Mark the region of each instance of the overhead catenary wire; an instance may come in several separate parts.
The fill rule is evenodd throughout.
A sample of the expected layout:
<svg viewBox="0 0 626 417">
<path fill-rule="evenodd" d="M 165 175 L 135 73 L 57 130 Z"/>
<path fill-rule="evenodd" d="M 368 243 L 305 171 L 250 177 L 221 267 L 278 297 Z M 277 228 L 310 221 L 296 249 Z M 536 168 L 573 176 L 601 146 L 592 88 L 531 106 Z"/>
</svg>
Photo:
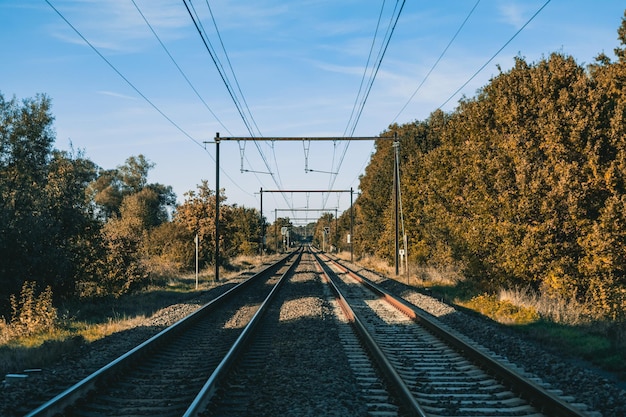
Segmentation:
<svg viewBox="0 0 626 417">
<path fill-rule="evenodd" d="M 359 98 L 361 95 L 365 81 L 375 44 L 383 14 L 386 1 L 382 1 L 381 7 L 377 21 L 376 28 L 372 40 L 369 51 L 367 60 L 360 83 L 359 87 L 346 128 L 344 130 L 343 136 L 347 136 L 349 130 L 356 110 L 358 106 Z"/>
<path fill-rule="evenodd" d="M 219 40 L 221 46 L 229 68 L 238 91 L 244 106 L 247 111 L 247 113 L 259 136 L 262 136 L 257 124 L 249 108 L 248 104 L 242 91 L 229 57 L 226 51 L 226 49 L 216 21 L 208 0 L 206 0 L 206 4 L 210 14 L 212 22 Z"/>
<path fill-rule="evenodd" d="M 438 107 L 438 110 L 442 108 L 475 78 L 490 62 L 516 38 L 545 7 L 549 4 L 551 0 L 547 0 L 520 28 L 520 29 L 513 34 L 503 45 L 503 46 L 494 53 L 473 75 L 466 81 L 447 99 Z"/>
<path fill-rule="evenodd" d="M 157 40 L 172 62 L 178 70 L 181 75 L 205 107 L 224 129 L 232 135 L 230 131 L 213 111 L 202 97 L 198 91 L 189 79 L 185 73 L 176 61 L 168 49 L 162 41 L 137 4 L 135 0 L 131 0 L 133 4 L 150 30 Z"/>
<path fill-rule="evenodd" d="M 404 7 L 406 0 L 401 1 L 397 0 L 385 36 L 378 54 L 376 66 L 370 70 L 370 77 L 366 88 L 351 126 L 348 130 L 349 132 L 348 137 L 354 136 L 355 131 L 362 114 L 373 85 L 380 68 L 394 32 Z M 328 188 L 332 189 L 335 183 L 348 150 L 350 143 L 349 140 L 345 145 L 337 166 L 331 170 L 332 174 L 330 175 Z M 324 207 L 327 203 L 327 197 L 323 202 Z"/>
<path fill-rule="evenodd" d="M 403 0 L 398 10 L 399 0 L 397 0 L 384 40 L 378 55 L 376 66 L 372 68 L 370 77 L 362 99 L 359 106 L 351 128 L 350 127 L 348 136 L 353 136 L 372 88 L 391 40 L 401 14 L 405 4 L 406 0 Z"/>
<path fill-rule="evenodd" d="M 195 27 L 218 72 L 222 81 L 226 87 L 227 91 L 237 110 L 250 136 L 255 136 L 252 131 L 251 127 L 239 101 L 233 89 L 227 76 L 224 71 L 220 61 L 212 46 L 192 3 L 191 0 L 182 0 Z"/>
<path fill-rule="evenodd" d="M 155 110 L 186 137 L 205 151 L 214 162 L 215 160 L 214 156 L 210 154 L 202 143 L 194 138 L 172 119 L 166 114 L 153 102 L 144 94 L 119 70 L 72 24 L 49 0 L 45 0 L 46 2 L 52 9 L 77 35 L 127 84 L 145 101 Z M 231 182 L 244 193 L 253 196 L 253 194 L 245 190 L 241 187 L 223 170 L 222 171 Z"/>
<path fill-rule="evenodd" d="M 191 0 L 183 0 L 186 9 L 195 27 L 219 74 L 221 79 L 225 86 L 229 95 L 235 106 L 251 138 L 259 137 L 253 131 L 251 122 L 248 119 L 244 107 L 238 97 L 220 60 L 211 43 Z M 275 185 L 282 189 L 281 182 L 277 180 L 264 153 L 257 142 L 255 140 L 255 145 L 259 153 L 266 168 L 270 174 Z M 282 195 L 285 201 L 290 207 L 293 203 L 289 201 L 286 195 Z M 233 78 L 237 79 L 234 71 L 232 71 Z M 224 46 L 224 53 L 227 57 L 226 51 Z M 216 30 L 219 31 L 216 24 Z M 222 46 L 225 45 L 221 41 Z M 247 108 L 249 114 L 249 108 Z"/>
<path fill-rule="evenodd" d="M 406 108 L 413 99 L 418 92 L 428 79 L 432 73 L 444 56 L 463 28 L 479 4 L 481 0 L 477 0 L 476 2 L 457 30 L 452 38 L 448 43 L 435 62 L 432 66 L 427 73 L 424 78 L 417 87 L 404 105 L 393 119 L 392 124 L 395 123 L 398 118 Z"/>
<path fill-rule="evenodd" d="M 229 69 L 238 92 L 241 99 L 240 105 L 245 111 L 243 113 L 248 115 L 249 119 L 250 131 L 253 127 L 256 129 L 256 136 L 263 136 L 257 124 L 246 100 L 228 54 L 219 29 L 213 12 L 208 0 L 205 0 L 206 5 L 208 10 L 217 36 Z M 267 159 L 258 142 L 254 141 L 256 147 L 267 169 L 269 174 L 273 176 L 273 172 Z M 280 171 L 276 162 L 275 153 L 273 153 L 275 162 L 276 172 L 278 179 L 275 183 L 282 187 L 282 180 L 280 176 Z M 225 70 L 218 57 L 217 59 L 223 71 Z M 255 134 L 250 133 L 254 138 Z M 272 152 L 274 149 L 272 145 Z"/>
<path fill-rule="evenodd" d="M 241 110 L 240 113 L 251 137 L 263 137 L 250 110 L 227 52 L 214 15 L 208 0 L 205 0 L 217 36 L 219 40 L 225 58 L 239 95 L 235 93 L 231 96 L 235 98 L 235 105 Z M 194 11 L 198 23 L 205 37 L 210 50 L 214 55 L 218 72 L 223 73 L 226 81 L 226 86 L 234 92 L 234 89 L 218 55 L 213 47 L 201 21 L 191 1 L 189 0 L 190 5 Z M 280 177 L 280 173 L 276 163 L 276 174 L 278 177 L 278 182 L 274 177 L 274 173 L 265 155 L 258 142 L 254 141 L 256 147 L 268 172 L 272 177 L 276 185 L 282 187 L 282 181 Z M 256 133 L 253 133 L 253 125 L 256 129 Z M 285 197 L 286 202 L 289 203 Z M 241 96 L 241 102 L 239 99 Z"/>
</svg>

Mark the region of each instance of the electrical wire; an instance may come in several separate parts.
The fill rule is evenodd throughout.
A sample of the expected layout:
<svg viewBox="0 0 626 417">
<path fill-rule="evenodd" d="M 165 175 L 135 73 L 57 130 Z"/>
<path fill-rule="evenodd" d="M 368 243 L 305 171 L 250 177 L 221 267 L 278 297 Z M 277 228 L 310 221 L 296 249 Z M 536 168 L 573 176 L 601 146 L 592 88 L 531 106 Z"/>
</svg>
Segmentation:
<svg viewBox="0 0 626 417">
<path fill-rule="evenodd" d="M 358 106 L 358 101 L 362 91 L 366 76 L 372 56 L 375 44 L 383 14 L 386 1 L 383 1 L 381 7 L 377 21 L 376 27 L 370 48 L 366 64 L 363 73 L 355 101 L 353 105 L 352 111 L 346 127 L 344 130 L 343 136 L 346 136 L 354 116 L 356 109 Z"/>
<path fill-rule="evenodd" d="M 186 75 L 167 48 L 158 35 L 141 10 L 135 1 L 136 0 L 131 0 L 133 4 L 141 16 L 148 27 L 172 62 L 176 67 L 189 86 L 200 100 L 206 108 L 211 114 L 227 132 L 232 135 L 230 131 L 208 105 Z"/>
<path fill-rule="evenodd" d="M 215 162 L 215 157 L 208 152 L 203 144 L 194 138 L 168 116 L 145 95 L 125 76 L 78 30 L 49 0 L 44 0 L 64 22 L 90 47 L 115 73 L 121 78 L 142 98 L 163 117 L 186 137 L 199 146 L 208 154 L 211 159 Z M 249 195 L 253 195 L 239 186 L 223 169 L 222 171 L 233 184 L 243 192 Z"/>
<path fill-rule="evenodd" d="M 214 15 L 208 0 L 205 0 L 206 5 L 208 10 L 216 33 L 229 69 L 240 96 L 242 100 L 238 104 L 246 109 L 243 113 L 249 116 L 250 131 L 252 127 L 256 128 L 257 135 L 251 134 L 252 137 L 258 136 L 262 137 L 263 136 L 254 118 L 243 93 L 239 82 L 229 57 Z M 270 175 L 274 175 L 271 169 L 266 157 L 257 141 L 255 139 L 254 143 Z M 275 181 L 277 186 L 282 189 L 282 181 L 277 163 L 275 163 L 276 169 L 276 174 L 278 177 L 278 181 Z M 218 60 L 223 72 L 224 68 L 218 57 Z"/>
<path fill-rule="evenodd" d="M 406 0 L 403 0 L 397 13 L 394 8 L 395 20 L 392 18 L 390 22 L 393 21 L 393 25 L 388 30 L 388 36 L 386 33 L 386 40 L 384 41 L 384 45 L 380 51 L 378 62 L 371 76 L 364 96 L 361 102 L 360 106 L 349 134 L 348 136 L 353 136 L 359 121 L 368 98 L 377 75 L 385 55 L 394 32 L 403 9 L 405 4 Z M 340 166 L 345 156 L 345 151 L 340 161 Z M 398 0 L 396 3 L 396 10 L 397 8 Z"/>
<path fill-rule="evenodd" d="M 427 80 L 439 63 L 461 31 L 479 4 L 481 0 L 477 0 L 476 2 L 454 35 L 442 52 L 430 69 L 424 78 L 398 113 L 393 119 L 392 124 L 396 122 L 396 121 L 400 115 L 406 108 Z"/>
<path fill-rule="evenodd" d="M 379 52 L 377 63 L 375 69 L 372 69 L 365 93 L 362 99 L 352 125 L 348 137 L 353 136 L 359 121 L 379 70 L 402 12 L 405 4 L 406 0 L 403 0 L 398 10 L 399 0 L 397 0 L 388 28 L 383 44 Z M 329 189 L 332 189 L 335 183 L 348 150 L 350 142 L 348 141 L 343 151 L 336 169 L 333 169 L 329 182 Z M 327 198 L 324 202 L 324 206 L 327 204 Z"/>
<path fill-rule="evenodd" d="M 221 74 L 227 88 L 232 93 L 231 97 L 236 105 L 249 133 L 252 138 L 262 135 L 250 110 L 231 63 L 209 2 L 205 0 L 213 24 L 233 79 L 239 93 L 239 97 L 235 92 L 231 82 L 218 55 L 212 45 L 191 0 L 189 0 L 189 4 L 194 11 L 196 27 L 200 27 L 201 36 L 204 35 L 203 40 L 206 39 L 205 45 L 214 59 L 214 64 L 216 61 L 216 67 Z M 254 141 L 256 147 L 262 159 L 269 174 L 273 176 L 273 172 L 265 155 L 258 142 Z M 277 168 L 278 181 L 274 180 L 276 185 L 282 188 L 282 182 Z M 256 129 L 258 134 L 253 133 L 252 124 Z"/>
<path fill-rule="evenodd" d="M 212 10 L 208 0 L 206 0 L 206 4 L 210 14 L 213 24 L 225 57 L 236 85 L 237 89 L 249 116 L 259 136 L 262 136 L 257 124 L 250 110 L 235 73 L 228 55 L 219 30 Z"/>
<path fill-rule="evenodd" d="M 234 93 L 231 85 L 223 71 L 223 68 L 220 63 L 209 40 L 204 31 L 200 21 L 190 0 L 182 0 L 185 6 L 193 23 L 197 30 L 205 47 L 209 54 L 215 66 L 218 70 L 218 72 L 243 122 L 251 137 L 254 136 L 252 132 L 246 116 L 244 115 L 240 104 Z M 192 8 L 194 11 L 192 14 Z"/>
<path fill-rule="evenodd" d="M 493 54 L 491 58 L 490 58 L 462 85 L 446 100 L 437 108 L 440 109 L 444 106 L 464 88 L 496 57 L 499 53 L 507 47 L 536 16 L 549 4 L 551 0 L 547 0 L 524 24 L 500 49 Z"/>
<path fill-rule="evenodd" d="M 200 142 L 195 139 L 177 124 L 149 99 L 127 78 L 90 42 L 84 37 L 80 31 L 68 21 L 65 17 L 55 6 L 51 4 L 49 0 L 45 0 L 46 2 L 70 27 L 99 57 L 115 72 L 140 96 L 152 107 L 182 133 L 196 144 L 204 148 L 204 147 Z"/>
<path fill-rule="evenodd" d="M 215 51 L 203 27 L 200 19 L 195 9 L 191 0 L 182 0 L 185 6 L 191 19 L 199 34 L 203 43 L 211 58 L 240 116 L 251 138 L 256 137 L 252 130 L 251 124 L 239 99 L 236 94 L 220 60 Z M 282 188 L 282 186 L 273 173 L 268 162 L 257 141 L 253 141 L 268 171 L 277 187 Z M 289 206 L 292 206 L 284 193 L 282 193 L 285 201 Z M 233 70 L 233 77 L 236 77 Z M 216 30 L 219 32 L 216 24 Z M 227 56 L 225 48 L 224 52 Z"/>
</svg>

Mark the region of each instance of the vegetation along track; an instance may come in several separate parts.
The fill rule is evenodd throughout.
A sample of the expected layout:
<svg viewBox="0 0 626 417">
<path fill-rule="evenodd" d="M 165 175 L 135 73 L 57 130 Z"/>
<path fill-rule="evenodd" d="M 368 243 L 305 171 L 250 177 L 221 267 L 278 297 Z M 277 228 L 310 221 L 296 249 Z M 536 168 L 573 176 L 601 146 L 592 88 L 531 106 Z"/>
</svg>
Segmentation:
<svg viewBox="0 0 626 417">
<path fill-rule="evenodd" d="M 586 416 L 585 411 L 552 393 L 538 381 L 526 378 L 515 371 L 513 365 L 502 363 L 463 337 L 443 327 L 433 318 L 408 303 L 384 291 L 371 282 L 342 265 L 327 258 L 317 257 L 329 279 L 334 283 L 338 296 L 351 304 L 343 308 L 352 311 L 347 314 L 354 314 L 355 325 L 362 327 L 362 338 L 384 373 L 388 376 L 389 384 L 402 403 L 402 413 L 425 416 Z"/>
<path fill-rule="evenodd" d="M 184 414 L 211 373 L 240 334 L 279 279 L 279 273 L 284 270 L 289 262 L 293 263 L 294 254 L 290 254 L 212 301 L 200 309 L 104 367 L 31 412 L 26 416 L 115 416 L 151 415 L 156 416 L 180 416 Z"/>
</svg>

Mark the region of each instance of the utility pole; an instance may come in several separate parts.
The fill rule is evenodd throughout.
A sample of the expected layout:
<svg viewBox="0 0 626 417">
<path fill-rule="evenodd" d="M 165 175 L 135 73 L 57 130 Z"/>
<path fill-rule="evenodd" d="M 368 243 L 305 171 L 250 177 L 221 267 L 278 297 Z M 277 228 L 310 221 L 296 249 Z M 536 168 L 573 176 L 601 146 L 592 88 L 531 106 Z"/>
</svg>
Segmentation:
<svg viewBox="0 0 626 417">
<path fill-rule="evenodd" d="M 218 131 L 215 138 L 216 150 L 216 179 L 215 202 L 215 281 L 218 282 L 219 280 L 219 219 L 220 205 L 219 196 L 220 192 L 219 185 L 219 165 L 220 157 L 219 151 L 220 137 Z"/>
<path fill-rule="evenodd" d="M 399 163 L 398 158 L 398 154 L 399 142 L 397 138 L 397 131 L 394 135 L 394 140 L 393 144 L 394 152 L 394 182 L 393 180 L 394 188 L 394 207 L 395 235 L 394 244 L 395 248 L 394 252 L 395 256 L 395 276 L 399 275 L 399 263 L 398 259 L 399 253 L 399 217 L 398 213 L 399 209 L 399 189 L 398 166 Z"/>
<path fill-rule="evenodd" d="M 260 191 L 260 216 L 261 226 L 260 247 L 260 256 L 262 257 L 264 253 L 264 240 L 265 236 L 264 232 L 264 228 L 263 207 L 263 189 L 261 186 Z"/>
<path fill-rule="evenodd" d="M 353 210 L 353 189 L 351 186 L 350 193 L 350 230 L 349 243 L 348 241 L 350 248 L 350 261 L 353 262 L 353 243 L 352 243 L 354 238 L 353 233 L 353 223 L 354 219 Z"/>
<path fill-rule="evenodd" d="M 196 231 L 195 240 L 194 238 L 195 246 L 195 287 L 196 291 L 198 289 L 199 281 L 199 258 L 198 260 L 199 254 L 199 236 L 197 232 Z"/>
</svg>

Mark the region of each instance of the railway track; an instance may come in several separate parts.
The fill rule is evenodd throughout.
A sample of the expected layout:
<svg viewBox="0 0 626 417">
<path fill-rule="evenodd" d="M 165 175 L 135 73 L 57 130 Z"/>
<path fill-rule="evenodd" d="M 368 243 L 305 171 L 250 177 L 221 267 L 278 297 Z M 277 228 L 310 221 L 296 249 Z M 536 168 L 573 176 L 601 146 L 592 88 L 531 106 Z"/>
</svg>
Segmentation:
<svg viewBox="0 0 626 417">
<path fill-rule="evenodd" d="M 268 311 L 257 336 L 227 376 L 216 394 L 209 402 L 203 417 L 216 417 L 250 415 L 261 416 L 289 415 L 294 416 L 354 416 L 375 415 L 384 416 L 383 411 L 390 411 L 395 417 L 398 408 L 392 401 L 373 365 L 336 304 L 328 286 L 324 285 L 316 269 L 313 256 L 309 253 L 303 255 L 302 266 L 283 286 L 280 294 Z"/>
<path fill-rule="evenodd" d="M 307 252 L 289 256 L 224 294 L 195 313 L 159 334 L 32 412 L 28 416 L 191 416 L 216 417 L 244 415 L 267 416 L 281 415 L 378 416 L 557 416 L 580 417 L 587 414 L 549 391 L 538 381 L 528 380 L 463 338 L 439 327 L 437 322 L 405 301 L 396 299 L 347 268 L 325 257 Z"/>
<path fill-rule="evenodd" d="M 424 416 L 561 416 L 579 417 L 588 415 L 583 409 L 568 403 L 537 381 L 520 375 L 513 367 L 497 360 L 467 339 L 442 326 L 433 318 L 405 301 L 390 294 L 355 272 L 325 256 L 317 256 L 318 263 L 329 281 L 347 314 L 355 324 L 365 344 L 389 382 L 390 388 L 400 400 L 402 414 Z"/>
<path fill-rule="evenodd" d="M 148 340 L 60 394 L 31 412 L 26 416 L 132 416 L 136 415 L 179 416 L 184 414 L 206 381 L 207 376 L 212 373 L 262 305 L 265 299 L 277 286 L 288 269 L 297 263 L 294 254 L 290 254 L 230 290 L 187 317 Z"/>
</svg>

